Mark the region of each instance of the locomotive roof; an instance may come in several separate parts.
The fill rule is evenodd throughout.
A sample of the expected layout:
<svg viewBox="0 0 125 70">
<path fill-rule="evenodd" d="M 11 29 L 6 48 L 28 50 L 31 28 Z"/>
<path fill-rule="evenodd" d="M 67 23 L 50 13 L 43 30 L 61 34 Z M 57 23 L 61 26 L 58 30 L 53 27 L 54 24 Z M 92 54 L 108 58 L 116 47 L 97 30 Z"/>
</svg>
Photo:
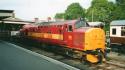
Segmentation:
<svg viewBox="0 0 125 70">
<path fill-rule="evenodd" d="M 125 27 L 125 20 L 114 20 L 116 21 L 112 21 L 110 25 L 113 26 L 123 26 L 124 25 Z"/>
<path fill-rule="evenodd" d="M 104 23 L 102 22 L 88 22 L 89 26 L 97 26 L 104 25 Z"/>
<path fill-rule="evenodd" d="M 54 23 L 52 22 L 39 22 L 41 23 L 37 23 L 34 25 L 42 26 L 43 25 L 47 25 L 51 23 Z"/>
<path fill-rule="evenodd" d="M 45 22 L 37 23 L 36 25 L 40 26 L 47 25 L 58 25 L 67 24 L 71 24 L 77 21 L 75 20 L 65 20 L 67 21 L 63 21 L 51 22 Z"/>
</svg>

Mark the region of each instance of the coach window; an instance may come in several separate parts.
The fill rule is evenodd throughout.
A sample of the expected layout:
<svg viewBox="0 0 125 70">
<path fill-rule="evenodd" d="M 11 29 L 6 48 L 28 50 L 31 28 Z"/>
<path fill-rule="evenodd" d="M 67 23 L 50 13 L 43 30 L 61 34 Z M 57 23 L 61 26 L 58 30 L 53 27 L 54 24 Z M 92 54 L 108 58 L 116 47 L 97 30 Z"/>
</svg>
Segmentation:
<svg viewBox="0 0 125 70">
<path fill-rule="evenodd" d="M 113 28 L 112 30 L 112 34 L 115 35 L 116 35 L 116 28 Z"/>
<path fill-rule="evenodd" d="M 73 31 L 72 26 L 73 25 L 69 25 L 68 27 L 68 31 L 71 32 Z"/>
<path fill-rule="evenodd" d="M 121 27 L 121 36 L 125 36 L 125 27 Z"/>
</svg>

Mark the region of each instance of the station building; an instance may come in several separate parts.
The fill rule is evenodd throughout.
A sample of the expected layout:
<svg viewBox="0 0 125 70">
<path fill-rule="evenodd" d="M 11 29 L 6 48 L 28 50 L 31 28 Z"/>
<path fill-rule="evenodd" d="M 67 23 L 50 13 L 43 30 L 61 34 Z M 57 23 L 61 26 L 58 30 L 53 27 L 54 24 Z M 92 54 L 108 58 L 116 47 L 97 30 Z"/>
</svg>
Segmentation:
<svg viewBox="0 0 125 70">
<path fill-rule="evenodd" d="M 26 24 L 31 24 L 35 22 L 30 21 L 25 21 L 21 19 L 15 17 L 15 15 L 14 10 L 0 10 L 0 37 L 7 37 L 17 33 L 20 29 L 21 27 L 22 29 L 22 26 Z"/>
</svg>

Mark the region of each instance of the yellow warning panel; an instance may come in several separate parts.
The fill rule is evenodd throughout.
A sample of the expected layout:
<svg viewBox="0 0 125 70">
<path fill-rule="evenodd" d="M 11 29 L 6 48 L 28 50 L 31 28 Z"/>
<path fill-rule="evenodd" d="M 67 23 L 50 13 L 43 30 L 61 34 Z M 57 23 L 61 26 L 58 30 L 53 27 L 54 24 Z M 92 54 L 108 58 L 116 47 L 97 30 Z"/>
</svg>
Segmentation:
<svg viewBox="0 0 125 70">
<path fill-rule="evenodd" d="M 94 50 L 98 48 L 103 49 L 105 49 L 105 35 L 104 30 L 103 30 L 99 28 L 92 28 L 88 30 L 85 34 L 85 46 L 84 51 L 89 50 Z"/>
</svg>

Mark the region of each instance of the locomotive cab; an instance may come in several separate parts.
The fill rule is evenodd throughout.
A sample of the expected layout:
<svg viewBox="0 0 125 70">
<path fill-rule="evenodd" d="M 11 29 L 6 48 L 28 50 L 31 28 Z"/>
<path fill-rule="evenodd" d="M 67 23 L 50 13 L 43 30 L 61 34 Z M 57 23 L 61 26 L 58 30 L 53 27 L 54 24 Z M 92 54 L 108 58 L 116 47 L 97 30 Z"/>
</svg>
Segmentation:
<svg viewBox="0 0 125 70">
<path fill-rule="evenodd" d="M 83 58 L 86 58 L 86 60 L 92 63 L 98 63 L 103 61 L 104 60 L 105 60 L 104 56 L 105 58 L 105 33 L 103 29 L 99 28 L 95 28 L 89 27 L 89 25 L 83 20 L 79 20 L 75 22 L 72 26 L 71 28 L 71 25 L 69 25 L 68 30 L 69 31 L 65 34 L 63 35 L 67 36 L 65 39 L 67 42 L 69 48 L 76 49 L 82 51 L 84 53 Z"/>
<path fill-rule="evenodd" d="M 73 34 L 74 38 L 74 41 L 72 41 L 80 44 L 78 45 L 84 45 L 82 46 L 78 46 L 74 44 L 73 47 L 75 46 L 75 48 L 79 48 L 78 49 L 83 51 L 85 54 L 85 56 L 86 60 L 92 63 L 98 63 L 103 61 L 104 60 L 105 60 L 104 56 L 105 58 L 105 48 L 106 50 L 105 45 L 105 34 L 104 30 L 103 30 L 100 28 L 95 28 L 89 27 L 89 25 L 83 20 L 79 20 L 75 23 L 74 28 L 74 33 L 76 34 Z M 82 35 L 83 37 L 83 38 L 81 37 Z M 79 42 L 76 42 L 77 41 Z"/>
</svg>

